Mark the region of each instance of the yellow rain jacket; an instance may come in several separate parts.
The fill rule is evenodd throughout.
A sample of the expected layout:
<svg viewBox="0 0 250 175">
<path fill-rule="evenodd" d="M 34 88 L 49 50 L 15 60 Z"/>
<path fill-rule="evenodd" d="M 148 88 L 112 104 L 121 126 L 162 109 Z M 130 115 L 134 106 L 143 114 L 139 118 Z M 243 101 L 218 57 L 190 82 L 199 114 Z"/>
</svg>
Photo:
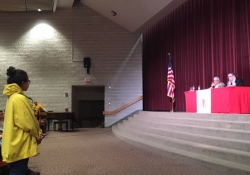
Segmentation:
<svg viewBox="0 0 250 175">
<path fill-rule="evenodd" d="M 38 154 L 38 149 L 37 140 L 41 134 L 41 130 L 38 122 L 34 114 L 32 107 L 32 105 L 28 99 L 23 93 L 22 89 L 18 85 L 14 83 L 15 84 L 9 84 L 4 86 L 3 94 L 9 98 L 7 100 L 5 112 L 4 129 L 2 141 L 2 153 L 3 161 L 9 163 L 34 156 Z"/>
</svg>

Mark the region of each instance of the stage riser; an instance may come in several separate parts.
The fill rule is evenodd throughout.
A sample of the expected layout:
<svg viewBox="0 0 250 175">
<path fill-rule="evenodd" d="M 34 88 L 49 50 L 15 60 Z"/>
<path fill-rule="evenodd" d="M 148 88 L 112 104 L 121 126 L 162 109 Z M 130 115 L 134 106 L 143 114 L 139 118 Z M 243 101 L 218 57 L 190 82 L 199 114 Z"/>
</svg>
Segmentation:
<svg viewBox="0 0 250 175">
<path fill-rule="evenodd" d="M 202 154 L 208 156 L 221 159 L 224 160 L 229 160 L 235 162 L 246 164 L 250 165 L 250 154 L 247 152 L 243 152 L 240 154 L 238 154 L 220 149 L 220 150 L 215 148 L 211 146 L 208 147 L 207 145 L 199 144 L 192 142 L 185 141 L 177 139 L 170 138 L 153 134 L 151 134 L 131 129 L 123 124 L 118 124 L 118 128 L 123 132 L 124 132 L 131 135 L 130 136 L 138 137 L 144 140 L 170 147 L 181 150 L 198 154 Z"/>
<path fill-rule="evenodd" d="M 151 143 L 147 141 L 145 141 L 122 132 L 119 130 L 117 125 L 116 125 L 112 127 L 112 129 L 113 133 L 120 139 L 127 142 L 139 147 L 146 149 L 161 155 L 172 159 L 176 159 L 191 165 L 199 167 L 202 167 L 216 171 L 226 175 L 249 175 L 250 173 L 250 169 L 248 169 L 248 165 L 240 165 L 236 163 L 232 165 L 233 164 L 228 161 L 219 161 L 216 159 L 200 155 L 195 155 L 191 153 L 181 151 L 176 149 L 172 149 L 166 146 L 163 146 L 159 144 L 155 143 Z"/>
<path fill-rule="evenodd" d="M 204 135 L 218 137 L 236 139 L 242 140 L 246 140 L 250 141 L 250 132 L 242 131 L 241 130 L 235 131 L 216 128 L 211 128 L 213 127 L 207 128 L 209 127 L 203 127 L 192 125 L 184 125 L 172 123 L 163 123 L 144 120 L 138 120 L 130 118 L 128 119 L 131 120 L 135 120 L 132 122 L 135 122 L 139 124 L 139 125 L 143 125 L 146 127 L 165 128 L 169 130 L 186 132 L 189 133 L 198 133 Z"/>
<path fill-rule="evenodd" d="M 250 122 L 228 121 L 227 122 L 224 118 L 224 121 L 218 120 L 199 119 L 189 118 L 185 118 L 175 117 L 177 118 L 169 117 L 158 117 L 160 116 L 154 117 L 147 117 L 136 115 L 135 114 L 134 118 L 138 118 L 140 121 L 143 117 L 143 120 L 158 122 L 171 123 L 183 124 L 199 126 L 212 127 L 236 130 L 238 129 L 243 130 L 250 131 Z"/>
<path fill-rule="evenodd" d="M 177 157 L 185 157 L 184 159 L 189 160 L 188 163 L 192 162 L 191 159 L 195 159 L 195 163 L 199 160 L 210 167 L 216 167 L 222 172 L 226 172 L 226 174 L 236 175 L 250 174 L 250 115 L 238 115 L 220 114 L 216 115 L 210 114 L 200 114 L 161 112 L 149 112 L 141 111 L 140 113 L 133 116 L 113 127 L 114 134 L 124 140 L 126 140 L 137 145 L 143 145 L 152 148 L 156 151 L 158 147 L 166 151 L 168 155 L 177 155 Z"/>
<path fill-rule="evenodd" d="M 186 132 L 179 132 L 162 128 L 158 128 L 147 126 L 149 127 L 144 127 L 143 125 L 139 125 L 136 123 L 132 122 L 128 121 L 123 121 L 123 122 L 127 127 L 144 132 L 148 132 L 149 133 L 172 138 L 176 138 L 182 140 L 191 141 L 195 143 L 206 144 L 214 146 L 222 147 L 226 148 L 233 149 L 250 152 L 250 142 L 248 141 L 242 141 L 230 139 L 228 139 L 216 137 L 207 136 L 198 134 L 194 134 Z"/>
<path fill-rule="evenodd" d="M 204 120 L 211 119 L 227 120 L 234 121 L 246 121 L 250 122 L 250 114 L 220 114 L 222 113 L 214 114 L 208 114 L 194 113 L 176 112 L 151 112 L 141 111 L 139 114 L 140 116 L 145 117 L 165 117 L 182 118 L 187 118 L 204 119 Z"/>
</svg>

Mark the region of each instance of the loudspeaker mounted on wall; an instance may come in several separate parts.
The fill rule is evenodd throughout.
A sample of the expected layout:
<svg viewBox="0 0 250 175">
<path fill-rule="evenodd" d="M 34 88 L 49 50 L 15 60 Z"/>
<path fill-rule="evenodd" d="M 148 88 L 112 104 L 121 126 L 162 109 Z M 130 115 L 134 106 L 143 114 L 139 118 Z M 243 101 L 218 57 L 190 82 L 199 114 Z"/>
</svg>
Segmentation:
<svg viewBox="0 0 250 175">
<path fill-rule="evenodd" d="M 91 66 L 91 62 L 90 57 L 86 57 L 83 59 L 84 65 L 84 67 L 87 68 L 87 74 L 89 74 L 89 69 Z"/>
</svg>

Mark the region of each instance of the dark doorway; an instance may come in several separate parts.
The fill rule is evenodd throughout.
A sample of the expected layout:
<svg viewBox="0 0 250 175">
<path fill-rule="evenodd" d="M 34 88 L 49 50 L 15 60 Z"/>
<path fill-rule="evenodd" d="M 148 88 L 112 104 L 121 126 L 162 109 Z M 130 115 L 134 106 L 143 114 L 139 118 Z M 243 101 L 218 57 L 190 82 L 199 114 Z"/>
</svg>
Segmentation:
<svg viewBox="0 0 250 175">
<path fill-rule="evenodd" d="M 104 117 L 103 113 L 104 109 L 104 100 L 94 100 L 92 101 L 80 100 L 78 104 L 79 106 L 79 117 L 81 120 L 82 126 L 80 127 L 87 128 L 104 126 Z"/>
<path fill-rule="evenodd" d="M 104 126 L 104 117 L 103 113 L 104 109 L 104 95 L 105 87 L 103 86 L 84 86 L 78 85 L 80 86 L 75 85 L 77 86 L 72 86 L 72 109 L 75 113 L 76 120 L 79 126 L 82 127 L 100 127 Z"/>
</svg>

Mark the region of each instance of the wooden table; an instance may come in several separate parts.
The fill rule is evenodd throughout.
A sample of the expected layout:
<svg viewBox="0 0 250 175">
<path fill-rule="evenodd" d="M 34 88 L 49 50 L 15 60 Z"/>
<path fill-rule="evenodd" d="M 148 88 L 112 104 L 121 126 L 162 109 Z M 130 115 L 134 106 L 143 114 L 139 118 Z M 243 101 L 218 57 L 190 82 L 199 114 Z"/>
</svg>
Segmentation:
<svg viewBox="0 0 250 175">
<path fill-rule="evenodd" d="M 224 113 L 245 114 L 250 114 L 250 87 L 225 87 L 223 88 L 219 88 L 211 89 L 210 102 L 211 104 L 210 109 L 211 107 L 211 112 L 209 113 Z M 199 111 L 197 106 L 200 105 L 199 101 L 196 99 L 200 99 L 196 96 L 198 95 L 197 91 L 187 91 L 186 93 L 185 91 L 186 103 L 186 112 L 192 112 L 196 113 Z M 203 90 L 199 91 L 202 93 Z M 205 104 L 200 104 L 203 105 Z"/>
<path fill-rule="evenodd" d="M 59 122 L 60 129 L 62 129 L 62 121 L 67 119 L 70 120 L 71 120 L 71 128 L 73 131 L 73 126 L 74 112 L 44 112 L 40 114 L 40 118 L 43 119 L 47 119 L 48 121 L 48 131 L 50 126 L 50 121 L 53 120 L 58 120 Z"/>
</svg>

